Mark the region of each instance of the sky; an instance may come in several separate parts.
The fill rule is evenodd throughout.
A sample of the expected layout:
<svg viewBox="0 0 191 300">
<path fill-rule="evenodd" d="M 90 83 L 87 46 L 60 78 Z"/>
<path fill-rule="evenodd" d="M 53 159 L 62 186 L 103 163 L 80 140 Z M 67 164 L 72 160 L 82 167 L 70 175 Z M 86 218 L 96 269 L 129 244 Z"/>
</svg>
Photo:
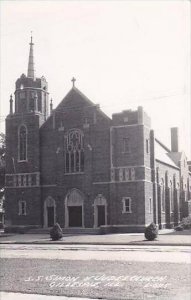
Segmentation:
<svg viewBox="0 0 191 300">
<path fill-rule="evenodd" d="M 0 5 L 0 61 L 1 65 L 0 70 L 0 131 L 4 131 L 4 120 L 9 111 L 9 102 L 10 94 L 14 94 L 16 79 L 23 73 L 27 74 L 30 36 L 32 31 L 34 44 L 35 68 L 37 77 L 45 76 L 49 84 L 49 91 L 55 108 L 73 86 L 71 80 L 74 75 L 76 79 L 76 87 L 95 103 L 110 117 L 114 113 L 129 109 L 135 110 L 141 105 L 151 118 L 152 127 L 155 131 L 155 136 L 170 148 L 170 127 L 179 127 L 180 143 L 180 150 L 184 150 L 191 160 L 191 120 L 190 85 L 190 36 L 190 1 L 181 0 L 125 1 L 55 1 L 13 1 L 1 0 Z"/>
</svg>

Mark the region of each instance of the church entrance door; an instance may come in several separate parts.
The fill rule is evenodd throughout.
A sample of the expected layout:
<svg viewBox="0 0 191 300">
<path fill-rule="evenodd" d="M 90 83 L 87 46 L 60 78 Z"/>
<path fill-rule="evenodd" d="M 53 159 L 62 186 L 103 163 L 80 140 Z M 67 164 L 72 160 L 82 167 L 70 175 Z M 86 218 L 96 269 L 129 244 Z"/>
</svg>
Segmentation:
<svg viewBox="0 0 191 300">
<path fill-rule="evenodd" d="M 105 198 L 102 194 L 98 194 L 94 201 L 94 205 L 93 203 L 94 209 L 94 228 L 95 228 L 99 227 L 103 225 L 107 225 L 107 202 Z"/>
<path fill-rule="evenodd" d="M 51 207 L 47 207 L 47 213 L 48 223 L 48 227 L 52 227 L 54 224 L 54 207 L 53 206 Z"/>
<path fill-rule="evenodd" d="M 55 224 L 56 220 L 56 204 L 54 199 L 50 196 L 48 196 L 45 201 L 44 204 L 44 227 L 51 227 Z"/>
<path fill-rule="evenodd" d="M 69 227 L 82 227 L 82 206 L 70 206 L 72 207 L 68 207 L 69 213 Z"/>
<path fill-rule="evenodd" d="M 105 205 L 99 205 L 97 206 L 98 214 L 98 227 L 102 226 L 100 225 L 105 225 Z"/>
<path fill-rule="evenodd" d="M 72 227 L 84 227 L 84 196 L 82 192 L 74 188 L 75 189 L 70 190 L 66 196 L 65 201 L 65 228 Z"/>
</svg>

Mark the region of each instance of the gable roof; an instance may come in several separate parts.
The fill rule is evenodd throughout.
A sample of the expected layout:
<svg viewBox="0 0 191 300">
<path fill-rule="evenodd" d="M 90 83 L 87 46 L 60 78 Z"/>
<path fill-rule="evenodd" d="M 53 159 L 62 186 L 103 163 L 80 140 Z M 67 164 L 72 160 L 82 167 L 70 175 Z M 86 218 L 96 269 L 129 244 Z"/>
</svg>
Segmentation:
<svg viewBox="0 0 191 300">
<path fill-rule="evenodd" d="M 177 168 L 179 169 L 177 165 L 174 162 L 169 156 L 170 150 L 159 141 L 160 140 L 155 139 L 155 159 L 161 162 L 162 163 L 166 164 L 172 167 Z"/>
<path fill-rule="evenodd" d="M 97 111 L 105 118 L 110 121 L 112 120 L 99 108 L 99 105 L 94 103 L 87 97 L 78 89 L 76 87 L 72 87 L 66 95 L 57 106 L 54 110 L 53 108 L 53 112 L 60 111 L 65 108 L 70 109 L 86 107 L 97 107 Z M 52 113 L 42 125 L 41 127 L 44 127 L 50 119 L 51 117 L 52 119 Z M 75 105 L 72 105 L 72 100 L 75 100 Z M 77 106 L 77 102 L 79 102 L 79 106 Z"/>
<path fill-rule="evenodd" d="M 78 89 L 76 87 L 72 87 L 71 89 L 66 95 L 63 99 L 54 110 L 56 111 L 62 108 L 67 108 L 71 109 L 75 107 L 76 109 L 77 107 L 75 103 L 75 106 L 73 106 L 70 105 L 70 101 L 76 98 L 76 102 L 79 102 L 79 108 L 81 108 L 82 103 L 83 103 L 85 107 L 97 107 L 98 110 L 101 115 L 106 118 L 110 120 L 111 120 L 99 107 L 99 105 L 94 103 Z M 68 103 L 68 108 L 67 105 L 67 101 Z"/>
<path fill-rule="evenodd" d="M 58 105 L 54 110 L 56 111 L 57 110 L 63 107 L 67 107 L 66 106 L 65 104 L 70 101 L 76 96 L 78 97 L 78 101 L 80 102 L 84 102 L 83 103 L 88 105 L 85 106 L 95 106 L 95 104 L 89 99 L 80 91 L 75 87 L 72 87 L 70 90 Z M 80 104 L 79 102 L 79 106 L 80 108 Z M 71 107 L 70 104 L 69 107 Z M 75 106 L 76 108 L 76 105 Z"/>
</svg>

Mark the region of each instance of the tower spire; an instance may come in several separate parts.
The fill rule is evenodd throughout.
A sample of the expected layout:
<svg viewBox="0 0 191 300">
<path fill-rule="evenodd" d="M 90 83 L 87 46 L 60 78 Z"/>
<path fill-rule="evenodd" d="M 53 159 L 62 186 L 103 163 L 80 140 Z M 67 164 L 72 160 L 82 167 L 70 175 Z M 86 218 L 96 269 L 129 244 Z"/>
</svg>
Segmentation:
<svg viewBox="0 0 191 300">
<path fill-rule="evenodd" d="M 35 77 L 34 60 L 33 51 L 33 46 L 34 44 L 32 38 L 32 31 L 31 33 L 31 40 L 29 44 L 30 46 L 29 56 L 28 67 L 27 77 L 32 78 L 34 79 Z"/>
</svg>

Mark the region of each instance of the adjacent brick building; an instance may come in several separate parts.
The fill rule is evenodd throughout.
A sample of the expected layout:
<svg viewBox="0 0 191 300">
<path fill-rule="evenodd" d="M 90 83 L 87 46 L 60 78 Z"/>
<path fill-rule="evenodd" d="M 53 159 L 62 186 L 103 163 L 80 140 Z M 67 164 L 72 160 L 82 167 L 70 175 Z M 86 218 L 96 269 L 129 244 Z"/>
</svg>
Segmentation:
<svg viewBox="0 0 191 300">
<path fill-rule="evenodd" d="M 136 111 L 126 110 L 120 113 L 114 113 L 111 119 L 103 113 L 98 106 L 92 102 L 76 88 L 74 78 L 72 88 L 57 107 L 53 109 L 52 99 L 49 107 L 49 100 L 48 85 L 44 77 L 39 78 L 35 77 L 33 54 L 33 43 L 31 37 L 28 70 L 27 76 L 23 74 L 16 82 L 15 99 L 10 96 L 10 113 L 6 119 L 6 163 L 5 218 L 6 226 L 29 226 L 50 227 L 57 221 L 64 229 L 77 228 L 85 229 L 90 228 L 115 231 L 143 231 L 145 226 L 153 221 L 158 224 L 160 228 L 173 226 L 179 223 L 181 218 L 188 215 L 191 196 L 191 175 L 185 155 L 178 148 L 178 128 L 172 128 L 172 146 L 170 150 L 157 140 L 152 129 L 149 117 L 140 106 Z M 13 110 L 13 101 L 16 105 Z"/>
</svg>

